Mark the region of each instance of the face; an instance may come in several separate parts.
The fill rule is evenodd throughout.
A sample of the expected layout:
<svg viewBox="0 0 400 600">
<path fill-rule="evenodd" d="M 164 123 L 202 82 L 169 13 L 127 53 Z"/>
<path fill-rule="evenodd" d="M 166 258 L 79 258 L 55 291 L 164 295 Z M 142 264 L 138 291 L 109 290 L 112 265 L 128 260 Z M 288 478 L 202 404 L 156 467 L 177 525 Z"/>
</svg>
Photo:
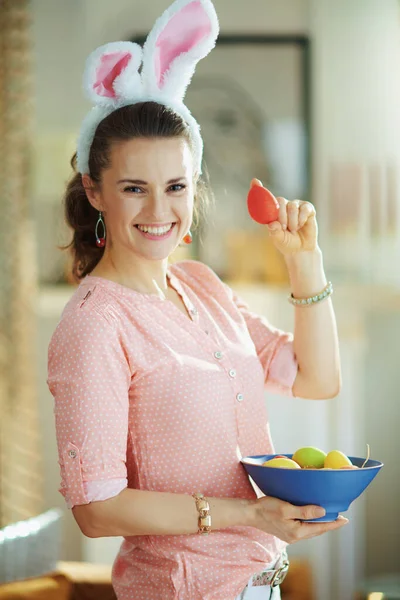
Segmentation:
<svg viewBox="0 0 400 600">
<path fill-rule="evenodd" d="M 140 138 L 114 144 L 111 151 L 110 167 L 102 173 L 101 189 L 88 198 L 98 210 L 102 210 L 107 230 L 107 250 L 122 256 L 127 253 L 149 260 L 164 260 L 174 251 L 188 231 L 192 222 L 194 189 L 192 155 L 188 144 L 184 138 Z"/>
</svg>

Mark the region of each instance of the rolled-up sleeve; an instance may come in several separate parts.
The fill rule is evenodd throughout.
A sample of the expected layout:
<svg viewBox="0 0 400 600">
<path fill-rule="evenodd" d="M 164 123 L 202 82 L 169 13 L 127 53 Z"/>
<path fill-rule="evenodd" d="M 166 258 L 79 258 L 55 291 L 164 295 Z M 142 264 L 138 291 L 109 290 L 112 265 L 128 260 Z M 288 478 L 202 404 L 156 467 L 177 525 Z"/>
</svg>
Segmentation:
<svg viewBox="0 0 400 600">
<path fill-rule="evenodd" d="M 75 310 L 61 320 L 50 342 L 48 358 L 48 386 L 54 398 L 55 420 L 61 478 L 61 491 L 69 508 L 96 500 L 104 500 L 117 494 L 127 486 L 126 458 L 128 429 L 129 395 L 131 373 L 117 325 L 100 313 Z"/>
<path fill-rule="evenodd" d="M 232 299 L 242 315 L 246 323 L 247 327 L 256 349 L 257 354 L 264 370 L 265 376 L 265 383 L 267 391 L 293 396 L 292 388 L 298 372 L 298 365 L 294 351 L 293 340 L 293 334 L 285 332 L 271 325 L 265 317 L 256 314 L 250 311 L 247 304 L 231 290 Z"/>
</svg>

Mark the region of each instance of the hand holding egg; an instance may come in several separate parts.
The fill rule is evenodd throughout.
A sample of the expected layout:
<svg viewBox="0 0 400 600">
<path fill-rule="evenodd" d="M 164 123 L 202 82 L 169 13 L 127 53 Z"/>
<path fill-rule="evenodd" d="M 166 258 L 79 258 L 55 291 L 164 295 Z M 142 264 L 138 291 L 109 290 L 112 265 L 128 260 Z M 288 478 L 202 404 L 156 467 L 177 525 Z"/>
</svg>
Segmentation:
<svg viewBox="0 0 400 600">
<path fill-rule="evenodd" d="M 247 205 L 250 216 L 257 222 L 267 226 L 274 245 L 284 254 L 291 254 L 304 251 L 311 251 L 316 249 L 318 244 L 317 239 L 318 235 L 315 209 L 311 203 L 298 200 L 288 201 L 284 198 L 280 197 L 275 198 L 271 192 L 262 186 L 261 180 L 253 179 L 247 198 Z"/>
</svg>

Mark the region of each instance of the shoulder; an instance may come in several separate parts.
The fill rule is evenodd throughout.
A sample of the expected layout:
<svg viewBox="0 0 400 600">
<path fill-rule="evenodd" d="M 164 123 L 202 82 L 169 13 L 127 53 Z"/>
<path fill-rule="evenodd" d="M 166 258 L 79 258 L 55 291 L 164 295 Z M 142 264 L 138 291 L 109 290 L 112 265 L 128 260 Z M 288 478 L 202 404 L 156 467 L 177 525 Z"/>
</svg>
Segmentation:
<svg viewBox="0 0 400 600">
<path fill-rule="evenodd" d="M 193 260 L 185 260 L 173 264 L 170 268 L 170 272 L 183 282 L 196 289 L 216 296 L 216 295 L 229 296 L 229 289 L 212 269 L 202 262 Z"/>
<path fill-rule="evenodd" d="M 118 322 L 112 309 L 109 299 L 98 286 L 81 283 L 74 293 L 65 307 L 55 330 L 50 340 L 49 349 L 50 354 L 57 348 L 67 345 L 77 350 L 88 345 L 92 346 L 96 344 L 111 343 L 113 339 L 118 338 Z"/>
</svg>

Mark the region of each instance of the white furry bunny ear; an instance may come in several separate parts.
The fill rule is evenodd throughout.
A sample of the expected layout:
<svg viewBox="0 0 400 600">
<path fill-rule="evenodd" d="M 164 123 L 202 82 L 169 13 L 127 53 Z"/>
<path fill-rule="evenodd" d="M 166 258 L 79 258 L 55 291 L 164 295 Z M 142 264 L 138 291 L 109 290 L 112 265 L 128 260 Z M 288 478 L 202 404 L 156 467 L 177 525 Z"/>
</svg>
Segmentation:
<svg viewBox="0 0 400 600">
<path fill-rule="evenodd" d="M 162 95 L 178 102 L 182 101 L 195 69 L 197 62 L 208 54 L 215 45 L 219 30 L 218 19 L 211 0 L 176 0 L 163 14 L 156 22 L 148 36 L 143 51 L 142 82 L 146 93 L 152 95 Z"/>
<path fill-rule="evenodd" d="M 120 41 L 106 44 L 98 48 L 90 54 L 87 60 L 83 80 L 86 94 L 96 105 L 111 106 L 135 98 L 141 94 L 142 88 L 139 70 L 142 60 L 142 49 L 138 44 Z"/>
</svg>

